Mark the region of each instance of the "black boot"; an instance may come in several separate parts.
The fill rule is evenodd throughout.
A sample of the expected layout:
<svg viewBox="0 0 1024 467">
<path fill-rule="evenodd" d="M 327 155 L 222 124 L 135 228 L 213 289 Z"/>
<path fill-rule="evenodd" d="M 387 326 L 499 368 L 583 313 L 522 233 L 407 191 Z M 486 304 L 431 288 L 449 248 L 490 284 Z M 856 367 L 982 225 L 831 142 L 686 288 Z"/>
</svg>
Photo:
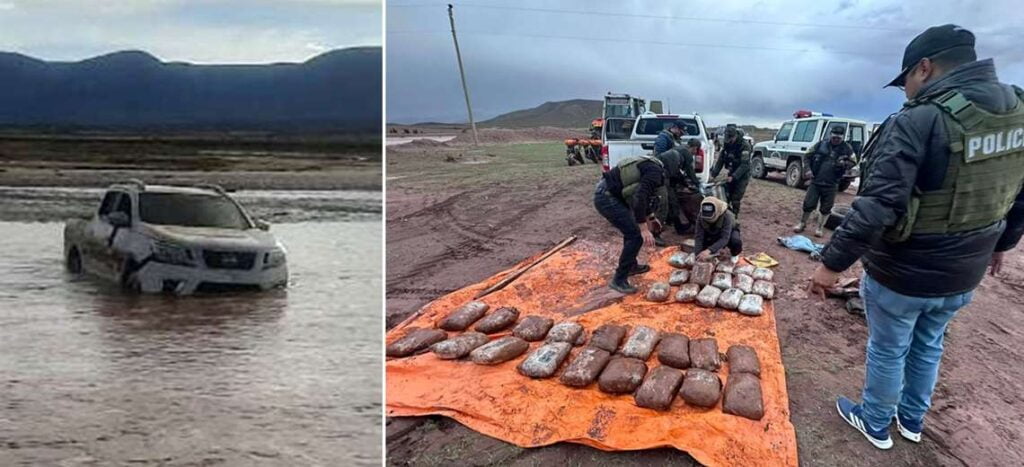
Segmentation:
<svg viewBox="0 0 1024 467">
<path fill-rule="evenodd" d="M 635 286 L 631 285 L 625 278 L 619 279 L 614 278 L 609 282 L 609 287 L 614 290 L 623 294 L 632 294 L 637 292 L 638 290 Z"/>
<path fill-rule="evenodd" d="M 806 227 L 807 222 L 811 214 L 810 212 L 803 212 L 800 221 L 795 227 L 794 225 L 793 231 L 796 233 L 800 233 L 804 231 Z"/>
<path fill-rule="evenodd" d="M 646 264 L 637 264 L 629 273 L 630 276 L 643 274 L 650 271 L 650 266 Z"/>
</svg>

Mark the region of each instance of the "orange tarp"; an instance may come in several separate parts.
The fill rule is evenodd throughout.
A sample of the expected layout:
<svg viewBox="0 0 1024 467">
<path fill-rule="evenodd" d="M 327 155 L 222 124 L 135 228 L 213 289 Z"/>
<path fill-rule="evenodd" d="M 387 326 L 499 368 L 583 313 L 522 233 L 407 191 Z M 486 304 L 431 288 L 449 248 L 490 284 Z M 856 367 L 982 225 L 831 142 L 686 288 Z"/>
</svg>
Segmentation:
<svg viewBox="0 0 1024 467">
<path fill-rule="evenodd" d="M 428 352 L 412 357 L 386 361 L 387 416 L 418 416 L 434 414 L 450 417 L 479 432 L 526 448 L 566 441 L 585 444 L 603 450 L 635 450 L 670 446 L 685 451 L 704 465 L 798 465 L 795 432 L 792 425 L 772 303 L 766 301 L 766 311 L 761 317 L 747 317 L 734 312 L 704 309 L 683 303 L 648 303 L 640 293 L 618 301 L 608 301 L 606 281 L 619 251 L 611 246 L 580 242 L 554 254 L 505 288 L 481 299 L 493 308 L 512 305 L 520 310 L 521 317 L 533 314 L 580 322 L 589 333 L 604 323 L 646 325 L 662 331 L 680 332 L 690 337 L 716 337 L 722 354 L 732 343 L 754 346 L 760 359 L 765 416 L 759 422 L 721 412 L 721 402 L 711 410 L 690 406 L 677 397 L 667 413 L 636 407 L 632 395 L 611 395 L 600 392 L 595 385 L 578 390 L 559 384 L 557 377 L 537 381 L 518 374 L 516 366 L 524 356 L 496 366 L 480 366 L 467 361 L 443 361 Z M 515 268 L 438 299 L 386 334 L 389 344 L 414 328 L 430 328 L 483 289 L 511 273 Z M 643 287 L 656 280 L 666 280 L 672 269 L 666 261 L 674 249 L 667 249 L 651 256 L 652 271 L 632 280 Z M 727 379 L 728 364 L 718 372 L 724 383 Z M 659 365 L 655 354 L 647 362 L 650 369 Z M 531 352 L 541 344 L 531 343 Z M 577 347 L 569 361 L 580 351 Z"/>
</svg>

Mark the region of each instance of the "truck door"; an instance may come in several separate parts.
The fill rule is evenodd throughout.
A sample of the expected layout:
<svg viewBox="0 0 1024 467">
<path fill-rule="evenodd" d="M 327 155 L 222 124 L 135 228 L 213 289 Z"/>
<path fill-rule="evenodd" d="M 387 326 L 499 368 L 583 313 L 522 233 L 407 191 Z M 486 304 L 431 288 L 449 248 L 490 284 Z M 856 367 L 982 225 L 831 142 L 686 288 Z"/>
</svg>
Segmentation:
<svg viewBox="0 0 1024 467">
<path fill-rule="evenodd" d="M 118 202 L 122 195 L 120 191 L 109 191 L 104 195 L 96 216 L 87 224 L 82 243 L 82 257 L 83 265 L 88 269 L 100 275 L 107 277 L 111 273 L 107 251 L 109 247 L 109 242 L 115 229 L 109 221 L 109 215 L 116 210 Z"/>
<path fill-rule="evenodd" d="M 849 140 L 850 136 L 849 129 L 848 131 L 849 123 L 847 122 L 833 121 L 829 121 L 825 126 L 824 130 L 818 139 L 826 139 L 830 138 L 831 132 L 833 128 L 838 127 L 843 129 L 844 135 L 844 139 Z"/>
<path fill-rule="evenodd" d="M 774 165 L 770 162 L 766 162 L 769 166 L 784 167 L 785 163 L 785 147 L 790 141 L 794 126 L 794 122 L 789 121 L 784 123 L 776 135 L 774 141 L 767 143 L 768 152 L 767 157 L 776 163 Z"/>
<path fill-rule="evenodd" d="M 131 197 L 126 193 L 119 191 L 110 191 L 105 196 L 102 202 L 97 217 L 89 224 L 86 234 L 87 251 L 84 255 L 83 261 L 88 261 L 92 269 L 98 275 L 115 280 L 120 279 L 120 269 L 123 262 L 124 256 L 115 246 L 115 239 L 124 235 L 129 227 L 116 227 L 110 219 L 115 214 L 128 221 L 129 226 L 133 219 L 133 213 Z"/>
<path fill-rule="evenodd" d="M 866 141 L 864 125 L 852 124 L 847 135 L 847 140 L 851 145 L 857 157 L 858 161 Z"/>
</svg>

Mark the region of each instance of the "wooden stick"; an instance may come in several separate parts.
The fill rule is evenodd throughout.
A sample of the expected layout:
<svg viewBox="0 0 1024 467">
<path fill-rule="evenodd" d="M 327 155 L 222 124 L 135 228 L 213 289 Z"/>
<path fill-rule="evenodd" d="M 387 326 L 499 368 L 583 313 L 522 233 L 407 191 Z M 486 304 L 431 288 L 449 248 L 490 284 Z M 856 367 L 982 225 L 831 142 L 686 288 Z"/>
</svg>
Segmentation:
<svg viewBox="0 0 1024 467">
<path fill-rule="evenodd" d="M 511 274 L 497 283 L 478 293 L 474 299 L 479 299 L 494 292 L 502 289 L 507 286 L 530 269 L 543 261 L 558 251 L 569 245 L 578 238 L 575 236 L 571 236 L 554 247 L 536 260 Z"/>
</svg>

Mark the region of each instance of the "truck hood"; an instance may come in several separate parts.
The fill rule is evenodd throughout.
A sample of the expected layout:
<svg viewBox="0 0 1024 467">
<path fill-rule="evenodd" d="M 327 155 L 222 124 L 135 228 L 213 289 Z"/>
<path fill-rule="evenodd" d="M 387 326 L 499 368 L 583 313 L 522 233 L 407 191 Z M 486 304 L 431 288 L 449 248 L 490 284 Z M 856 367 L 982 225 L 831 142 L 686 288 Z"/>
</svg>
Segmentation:
<svg viewBox="0 0 1024 467">
<path fill-rule="evenodd" d="M 199 227 L 190 227 L 142 224 L 145 232 L 155 239 L 189 247 L 236 249 L 271 249 L 277 245 L 277 241 L 272 233 L 256 229 L 240 230 L 234 229 Z"/>
</svg>

